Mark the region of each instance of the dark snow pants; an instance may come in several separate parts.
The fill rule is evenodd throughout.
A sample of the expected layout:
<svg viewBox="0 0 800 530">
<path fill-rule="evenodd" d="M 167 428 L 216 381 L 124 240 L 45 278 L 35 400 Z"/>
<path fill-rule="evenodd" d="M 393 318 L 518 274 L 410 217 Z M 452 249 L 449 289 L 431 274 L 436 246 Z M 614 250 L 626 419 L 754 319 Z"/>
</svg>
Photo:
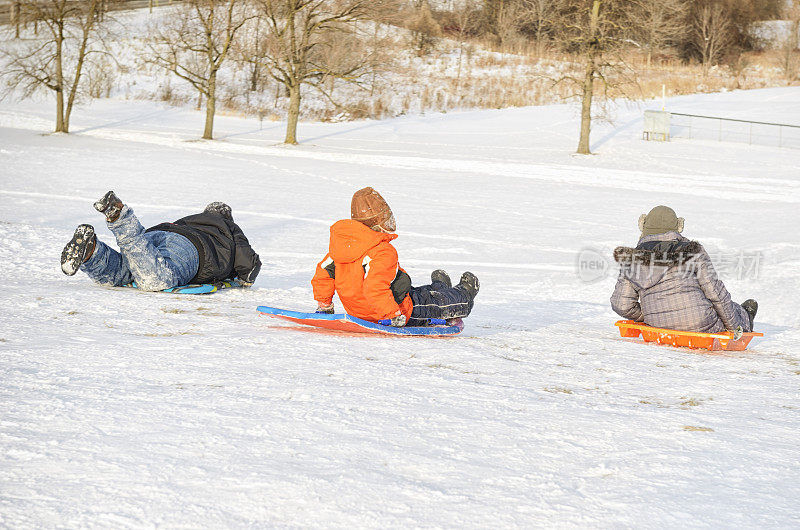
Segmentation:
<svg viewBox="0 0 800 530">
<path fill-rule="evenodd" d="M 459 287 L 448 287 L 439 281 L 432 284 L 419 287 L 411 287 L 410 294 L 413 304 L 412 314 L 407 326 L 419 326 L 428 324 L 429 319 L 450 319 L 468 316 L 475 302 L 466 291 Z"/>
</svg>

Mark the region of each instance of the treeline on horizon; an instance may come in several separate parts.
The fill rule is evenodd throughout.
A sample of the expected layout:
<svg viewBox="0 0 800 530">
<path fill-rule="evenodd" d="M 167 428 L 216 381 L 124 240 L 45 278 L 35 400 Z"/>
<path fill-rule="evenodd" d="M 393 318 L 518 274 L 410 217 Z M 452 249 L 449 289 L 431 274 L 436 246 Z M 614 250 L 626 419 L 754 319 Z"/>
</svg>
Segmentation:
<svg viewBox="0 0 800 530">
<path fill-rule="evenodd" d="M 797 1 L 777 0 L 602 0 L 600 8 L 612 35 L 632 51 L 639 50 L 653 59 L 679 59 L 685 61 L 714 62 L 742 52 L 760 49 L 764 44 L 758 34 L 751 29 L 756 22 L 793 17 Z M 593 0 L 451 0 L 436 7 L 426 0 L 412 0 L 413 8 L 418 11 L 410 19 L 405 13 L 399 24 L 435 36 L 457 37 L 461 35 L 480 40 L 500 51 L 530 49 L 541 54 L 547 51 L 578 53 L 579 43 L 575 32 L 584 33 L 577 23 L 592 6 Z"/>
</svg>

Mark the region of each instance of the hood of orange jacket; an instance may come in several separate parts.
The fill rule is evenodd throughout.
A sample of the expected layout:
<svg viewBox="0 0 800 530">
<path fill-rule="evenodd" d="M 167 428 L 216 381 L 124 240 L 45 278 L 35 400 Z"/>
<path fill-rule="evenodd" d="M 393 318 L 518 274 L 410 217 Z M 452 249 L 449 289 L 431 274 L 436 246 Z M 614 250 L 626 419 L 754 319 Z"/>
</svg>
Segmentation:
<svg viewBox="0 0 800 530">
<path fill-rule="evenodd" d="M 367 251 L 384 241 L 388 242 L 396 239 L 398 235 L 379 232 L 372 230 L 360 222 L 352 220 L 340 220 L 331 226 L 329 252 L 334 262 L 344 264 L 362 260 Z"/>
</svg>

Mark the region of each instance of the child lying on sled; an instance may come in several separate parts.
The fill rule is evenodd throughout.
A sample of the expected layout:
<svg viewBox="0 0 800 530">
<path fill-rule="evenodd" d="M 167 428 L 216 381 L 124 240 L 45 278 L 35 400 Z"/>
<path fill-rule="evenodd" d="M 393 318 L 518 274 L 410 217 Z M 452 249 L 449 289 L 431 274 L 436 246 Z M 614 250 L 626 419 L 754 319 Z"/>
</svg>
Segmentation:
<svg viewBox="0 0 800 530">
<path fill-rule="evenodd" d="M 172 223 L 163 223 L 145 230 L 131 208 L 123 203 L 112 190 L 94 204 L 95 209 L 105 215 L 107 226 L 115 236 L 119 247 L 119 252 L 97 239 L 93 226 L 86 224 L 79 225 L 61 253 L 61 270 L 70 277 L 82 269 L 95 282 L 106 285 L 121 286 L 135 282 L 140 290 L 157 291 L 192 283 L 211 283 L 236 278 L 244 286 L 251 286 L 259 274 L 261 262 L 238 225 L 233 220 L 231 207 L 221 202 L 213 202 L 201 213 L 182 218 Z"/>
<path fill-rule="evenodd" d="M 397 252 L 390 242 L 395 239 L 395 219 L 389 206 L 379 193 L 368 187 L 355 192 L 351 204 L 351 219 L 340 220 L 332 225 L 328 255 L 317 266 L 312 282 L 314 297 L 318 304 L 317 313 L 334 313 L 333 294 L 338 294 L 345 311 L 352 316 L 397 327 L 427 325 L 431 319 L 454 319 L 469 316 L 479 289 L 478 277 L 468 271 L 463 274 L 458 285 L 453 288 L 446 272 L 438 269 L 431 274 L 431 284 L 412 288 L 410 276 L 399 266 Z"/>
</svg>

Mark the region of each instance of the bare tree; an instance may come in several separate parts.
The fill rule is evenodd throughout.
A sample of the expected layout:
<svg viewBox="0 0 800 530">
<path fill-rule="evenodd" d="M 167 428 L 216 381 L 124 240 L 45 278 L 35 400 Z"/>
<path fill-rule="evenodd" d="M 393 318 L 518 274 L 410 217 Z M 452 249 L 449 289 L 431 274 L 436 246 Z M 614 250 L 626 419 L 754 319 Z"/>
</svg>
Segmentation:
<svg viewBox="0 0 800 530">
<path fill-rule="evenodd" d="M 255 92 L 261 89 L 264 80 L 267 76 L 263 66 L 268 53 L 267 43 L 264 37 L 265 30 L 259 22 L 258 18 L 252 18 L 240 29 L 231 49 L 232 57 L 240 67 L 248 69 L 248 92 Z"/>
<path fill-rule="evenodd" d="M 786 34 L 782 36 L 780 44 L 781 66 L 785 78 L 787 82 L 791 82 L 796 79 L 798 72 L 798 49 L 800 46 L 800 0 L 790 0 L 786 10 L 785 16 L 788 22 L 786 30 Z"/>
<path fill-rule="evenodd" d="M 392 69 L 397 57 L 391 50 L 392 46 L 395 41 L 392 30 L 397 24 L 397 10 L 385 8 L 384 9 L 373 11 L 371 18 L 372 29 L 367 40 L 369 49 L 368 54 L 369 58 L 370 97 L 374 96 L 378 82 L 379 74 Z"/>
<path fill-rule="evenodd" d="M 493 31 L 497 10 L 504 0 L 482 0 L 483 7 L 482 10 L 483 17 L 481 30 L 491 32 Z"/>
<path fill-rule="evenodd" d="M 509 6 L 518 0 L 483 0 L 483 12 L 484 18 L 483 23 L 485 31 L 494 35 L 498 41 L 502 41 L 501 33 L 505 30 L 501 27 L 508 18 L 506 15 Z"/>
<path fill-rule="evenodd" d="M 454 6 L 452 10 L 452 20 L 455 25 L 455 35 L 459 45 L 459 53 L 455 86 L 456 96 L 460 98 L 460 84 L 467 37 L 478 28 L 479 22 L 477 15 L 479 7 L 478 0 L 463 0 L 458 7 Z"/>
<path fill-rule="evenodd" d="M 520 0 L 507 0 L 496 3 L 493 18 L 494 22 L 493 31 L 496 37 L 498 45 L 503 49 L 509 48 L 523 40 L 519 30 L 524 20 L 525 14 L 525 10 Z"/>
<path fill-rule="evenodd" d="M 594 83 L 599 71 L 599 60 L 601 56 L 600 21 L 600 9 L 603 4 L 602 0 L 594 0 L 588 22 L 588 30 L 585 34 L 585 41 L 581 43 L 582 53 L 585 59 L 585 65 L 584 78 L 581 87 L 582 96 L 580 136 L 577 152 L 581 154 L 590 154 L 590 146 L 589 142 L 592 114 L 592 102 L 594 91 Z"/>
<path fill-rule="evenodd" d="M 637 23 L 631 25 L 632 37 L 639 42 L 646 54 L 646 67 L 650 67 L 653 54 L 686 33 L 686 17 L 688 6 L 686 0 L 631 0 L 632 13 Z"/>
<path fill-rule="evenodd" d="M 340 36 L 354 33 L 357 21 L 368 20 L 374 12 L 387 8 L 391 3 L 384 0 L 256 0 L 266 31 L 267 51 L 265 64 L 270 74 L 288 92 L 289 102 L 285 144 L 297 144 L 297 127 L 301 104 L 301 86 L 306 85 L 315 87 L 323 94 L 330 97 L 329 92 L 325 90 L 324 81 L 335 78 L 357 83 L 368 71 L 369 52 L 351 54 L 345 58 L 337 56 L 337 64 L 331 64 L 326 61 L 332 55 L 324 50 L 329 49 L 336 33 Z"/>
<path fill-rule="evenodd" d="M 18 90 L 24 98 L 42 89 L 54 92 L 56 97 L 56 121 L 55 132 L 69 132 L 69 124 L 72 110 L 80 91 L 80 84 L 89 55 L 101 52 L 98 34 L 101 9 L 105 3 L 101 0 L 27 0 L 20 3 L 20 7 L 30 18 L 41 22 L 47 31 L 44 37 L 20 42 L 1 53 L 6 56 L 7 68 L 0 75 L 7 83 L 7 92 Z"/>
<path fill-rule="evenodd" d="M 18 0 L 13 0 L 11 8 L 10 20 L 11 24 L 15 26 L 15 39 L 20 39 L 20 26 L 22 21 L 21 10 L 21 2 Z"/>
<path fill-rule="evenodd" d="M 212 140 L 217 98 L 218 76 L 220 70 L 228 57 L 236 35 L 249 18 L 245 3 L 241 0 L 229 0 L 222 2 L 215 0 L 188 0 L 175 8 L 170 16 L 165 18 L 163 22 L 152 29 L 153 33 L 149 46 L 150 50 L 150 61 L 190 83 L 198 92 L 200 97 L 206 97 L 206 113 L 204 130 L 202 138 Z"/>
<path fill-rule="evenodd" d="M 726 4 L 720 0 L 697 0 L 693 4 L 690 22 L 691 26 L 691 43 L 702 64 L 704 76 L 707 76 L 711 66 L 717 63 L 734 43 L 735 29 Z"/>
<path fill-rule="evenodd" d="M 558 79 L 556 83 L 567 82 L 575 88 L 570 97 L 577 97 L 581 102 L 581 113 L 580 132 L 577 154 L 590 154 L 590 138 L 593 103 L 597 89 L 600 88 L 605 101 L 614 96 L 625 96 L 631 98 L 634 94 L 628 89 L 638 87 L 633 71 L 623 59 L 621 55 L 629 26 L 626 13 L 629 6 L 628 0 L 592 0 L 589 5 L 585 0 L 564 0 L 568 3 L 562 11 L 562 25 L 559 31 L 563 36 L 562 46 L 573 53 L 579 61 L 581 74 L 564 76 Z"/>
<path fill-rule="evenodd" d="M 524 27 L 526 27 L 532 35 L 535 43 L 536 56 L 541 57 L 544 52 L 545 46 L 550 34 L 553 30 L 559 15 L 560 0 L 521 0 L 520 7 L 520 14 Z"/>
<path fill-rule="evenodd" d="M 433 17 L 428 0 L 413 0 L 413 11 L 407 26 L 411 34 L 411 44 L 416 53 L 420 57 L 429 54 L 432 50 L 441 34 L 441 28 L 438 23 Z"/>
</svg>

